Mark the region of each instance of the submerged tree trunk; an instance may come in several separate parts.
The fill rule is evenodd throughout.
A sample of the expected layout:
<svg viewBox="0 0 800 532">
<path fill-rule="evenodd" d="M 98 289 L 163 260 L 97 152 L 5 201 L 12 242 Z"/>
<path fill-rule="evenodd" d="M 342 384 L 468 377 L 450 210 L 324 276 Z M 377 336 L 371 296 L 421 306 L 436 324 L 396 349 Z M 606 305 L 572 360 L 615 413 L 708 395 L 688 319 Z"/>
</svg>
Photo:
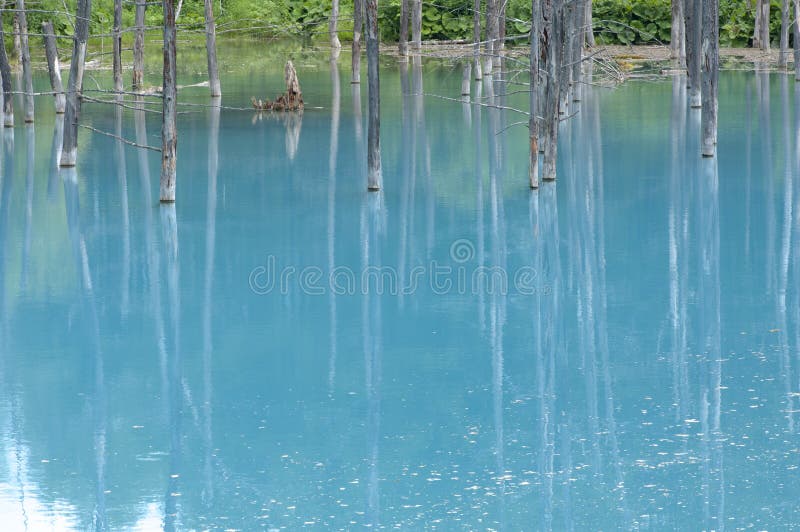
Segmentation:
<svg viewBox="0 0 800 532">
<path fill-rule="evenodd" d="M 701 108 L 701 87 L 702 83 L 701 64 L 701 39 L 703 2 L 706 0 L 687 0 L 685 29 L 686 33 L 687 77 L 687 82 L 689 97 L 689 104 L 691 108 Z"/>
<path fill-rule="evenodd" d="M 781 21 L 779 46 L 778 67 L 782 69 L 786 69 L 788 58 L 789 35 L 790 15 L 790 0 L 782 0 L 781 11 Z"/>
<path fill-rule="evenodd" d="M 462 96 L 469 96 L 470 94 L 471 81 L 472 73 L 471 75 L 472 63 L 468 60 L 463 66 L 462 74 L 461 93 Z M 468 101 L 469 97 L 465 100 Z"/>
<path fill-rule="evenodd" d="M 366 13 L 367 43 L 368 93 L 368 190 L 375 191 L 380 190 L 382 184 L 380 138 L 380 105 L 379 82 L 379 49 L 377 19 L 377 0 L 365 0 Z M 419 0 L 415 0 L 418 4 Z"/>
<path fill-rule="evenodd" d="M 31 63 L 26 10 L 24 0 L 17 0 L 17 4 L 21 47 L 21 53 L 23 74 L 24 86 L 24 121 L 31 124 L 34 120 L 34 100 Z"/>
<path fill-rule="evenodd" d="M 60 167 L 74 167 L 77 159 L 78 121 L 80 117 L 82 81 L 84 72 L 89 23 L 89 19 L 91 15 L 91 0 L 78 0 L 76 13 L 74 43 L 72 54 L 66 99 L 66 110 Z"/>
<path fill-rule="evenodd" d="M 351 83 L 356 84 L 360 83 L 360 72 L 361 48 L 363 25 L 363 6 L 364 0 L 354 0 L 354 25 L 352 47 L 351 78 Z M 403 0 L 407 2 L 409 0 Z"/>
<path fill-rule="evenodd" d="M 672 0 L 672 20 L 670 50 L 670 57 L 676 63 L 679 68 L 685 67 L 686 63 L 685 21 L 684 10 L 684 4 L 685 0 Z"/>
<path fill-rule="evenodd" d="M 146 0 L 136 0 L 135 9 L 135 31 L 133 57 L 132 88 L 136 90 L 142 89 L 143 83 L 144 55 L 144 38 L 145 26 Z"/>
<path fill-rule="evenodd" d="M 412 10 L 412 14 L 411 19 L 412 27 L 411 31 L 412 35 L 412 51 L 419 52 L 421 48 L 422 36 L 421 28 L 422 24 L 422 0 L 408 0 L 411 2 Z"/>
<path fill-rule="evenodd" d="M 160 182 L 160 202 L 174 202 L 176 186 L 177 130 L 176 124 L 177 114 L 176 102 L 177 98 L 176 73 L 176 45 L 175 0 L 163 0 L 164 21 L 163 36 L 163 104 L 162 127 L 162 160 Z"/>
<path fill-rule="evenodd" d="M 11 68 L 5 45 L 5 35 L 2 24 L 0 22 L 0 78 L 2 78 L 3 104 L 3 122 L 5 127 L 13 127 L 14 123 L 13 107 L 13 97 L 11 81 Z M 0 12 L 4 11 L 5 3 L 3 0 L 2 5 L 3 8 Z"/>
<path fill-rule="evenodd" d="M 123 91 L 122 69 L 121 52 L 122 39 L 121 35 L 122 15 L 122 0 L 114 0 L 113 38 L 113 75 L 114 91 L 119 93 Z"/>
<path fill-rule="evenodd" d="M 770 0 L 756 0 L 756 7 L 753 42 L 753 47 L 762 49 L 768 51 L 770 47 L 769 20 L 770 20 Z"/>
<path fill-rule="evenodd" d="M 206 46 L 210 94 L 212 98 L 221 97 L 221 88 L 217 61 L 216 38 L 216 28 L 213 7 L 213 0 L 204 0 L 204 11 L 206 35 Z"/>
<path fill-rule="evenodd" d="M 45 48 L 45 52 L 48 65 L 48 71 L 52 89 L 54 93 L 55 105 L 55 110 L 57 114 L 63 114 L 65 111 L 65 98 L 61 76 L 58 55 L 57 45 L 52 23 L 48 21 L 42 23 L 42 32 L 44 36 Z"/>
<path fill-rule="evenodd" d="M 331 48 L 335 50 L 341 49 L 341 44 L 338 35 L 339 2 L 339 0 L 332 0 L 332 8 L 329 23 L 329 39 Z M 205 0 L 210 1 L 212 0 Z"/>
<path fill-rule="evenodd" d="M 556 176 L 557 143 L 559 115 L 559 107 L 561 40 L 562 33 L 559 27 L 563 22 L 563 16 L 561 8 L 561 0 L 542 0 L 542 8 L 543 12 L 541 46 L 542 46 L 542 56 L 545 60 L 545 78 L 542 109 L 544 113 L 542 125 L 540 131 L 544 146 L 541 177 L 545 181 L 555 180 Z"/>
<path fill-rule="evenodd" d="M 474 79 L 478 80 L 482 79 L 482 67 L 480 59 L 481 27 L 481 0 L 473 0 L 473 61 Z"/>
<path fill-rule="evenodd" d="M 719 0 L 705 0 L 703 9 L 702 50 L 702 113 L 701 117 L 702 153 L 703 157 L 714 157 L 716 149 L 717 127 L 717 106 L 719 55 L 718 14 Z"/>
<path fill-rule="evenodd" d="M 408 42 L 409 20 L 410 13 L 409 12 L 409 0 L 401 0 L 400 23 L 398 47 L 399 54 L 403 57 L 408 55 Z"/>
<path fill-rule="evenodd" d="M 531 0 L 532 18 L 530 42 L 530 65 L 529 110 L 530 114 L 528 126 L 529 130 L 529 185 L 532 190 L 539 187 L 538 157 L 539 153 L 537 115 L 538 111 L 538 95 L 539 63 L 540 49 L 539 51 L 541 20 L 541 0 Z"/>
</svg>

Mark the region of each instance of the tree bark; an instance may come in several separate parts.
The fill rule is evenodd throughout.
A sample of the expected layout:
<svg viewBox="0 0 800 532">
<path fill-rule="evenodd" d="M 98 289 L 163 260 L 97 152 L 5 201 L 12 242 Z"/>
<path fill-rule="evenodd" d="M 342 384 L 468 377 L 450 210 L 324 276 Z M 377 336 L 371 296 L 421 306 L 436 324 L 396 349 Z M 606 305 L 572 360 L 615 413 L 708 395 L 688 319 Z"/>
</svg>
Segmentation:
<svg viewBox="0 0 800 532">
<path fill-rule="evenodd" d="M 717 112 L 718 108 L 717 101 L 719 57 L 718 12 L 719 0 L 705 0 L 703 8 L 702 51 L 702 113 L 701 117 L 702 153 L 703 157 L 714 157 L 716 149 L 717 125 Z"/>
<path fill-rule="evenodd" d="M 113 37 L 113 77 L 114 91 L 118 93 L 123 91 L 122 69 L 121 50 L 122 39 L 121 35 L 122 15 L 122 0 L 114 0 Z"/>
<path fill-rule="evenodd" d="M 30 52 L 26 11 L 24 0 L 17 0 L 17 12 L 19 23 L 22 65 L 24 85 L 24 119 L 25 123 L 34 123 L 34 98 Z"/>
<path fill-rule="evenodd" d="M 362 40 L 363 24 L 364 0 L 354 0 L 354 29 L 352 47 L 351 80 L 352 85 L 360 83 L 361 44 Z M 407 2 L 409 0 L 403 0 Z"/>
<path fill-rule="evenodd" d="M 368 190 L 375 191 L 380 190 L 382 183 L 380 141 L 380 104 L 379 81 L 379 50 L 377 18 L 377 0 L 365 0 L 366 14 L 367 38 L 368 93 Z M 418 4 L 419 0 L 415 0 Z"/>
<path fill-rule="evenodd" d="M 408 0 L 411 2 L 412 10 L 412 15 L 411 19 L 412 25 L 412 50 L 418 53 L 421 49 L 422 35 L 421 31 L 422 21 L 422 0 Z"/>
<path fill-rule="evenodd" d="M 0 22 L 0 76 L 2 79 L 3 101 L 3 123 L 5 127 L 13 127 L 14 123 L 14 113 L 13 98 L 11 78 L 11 68 L 5 45 L 5 36 L 2 24 Z M 2 10 L 0 14 L 5 11 L 5 2 L 2 0 Z"/>
<path fill-rule="evenodd" d="M 701 96 L 702 75 L 701 70 L 701 42 L 702 22 L 703 2 L 706 0 L 686 0 L 687 2 L 685 29 L 686 33 L 687 73 L 687 82 L 689 97 L 689 104 L 691 108 L 700 108 L 702 103 Z"/>
<path fill-rule="evenodd" d="M 543 49 L 541 54 L 545 59 L 545 66 L 546 74 L 543 95 L 543 101 L 544 120 L 540 129 L 544 143 L 544 150 L 541 176 L 543 181 L 551 181 L 556 179 L 557 142 L 558 132 L 559 108 L 561 39 L 562 33 L 559 26 L 563 21 L 561 6 L 561 0 L 542 0 L 543 17 L 541 45 Z"/>
<path fill-rule="evenodd" d="M 574 6 L 570 0 L 560 0 L 561 8 L 554 20 L 554 25 L 558 28 L 558 32 L 554 34 L 559 48 L 559 55 L 557 59 L 559 67 L 558 78 L 560 83 L 559 98 L 559 114 L 566 115 L 569 113 L 572 86 L 571 82 L 572 70 L 570 66 L 572 61 L 573 49 L 571 36 L 574 25 Z"/>
<path fill-rule="evenodd" d="M 474 79 L 478 80 L 482 79 L 482 67 L 480 59 L 481 27 L 481 0 L 473 0 L 473 61 Z"/>
<path fill-rule="evenodd" d="M 133 57 L 132 88 L 139 91 L 143 85 L 144 55 L 144 40 L 145 26 L 146 0 L 136 0 L 135 15 L 135 31 Z"/>
<path fill-rule="evenodd" d="M 206 42 L 207 58 L 209 82 L 210 94 L 212 98 L 216 98 L 221 97 L 221 88 L 217 60 L 216 37 L 216 30 L 214 13 L 213 8 L 213 0 L 204 0 L 204 9 L 206 36 Z"/>
<path fill-rule="evenodd" d="M 76 11 L 74 43 L 72 54 L 66 99 L 66 109 L 64 129 L 64 139 L 62 145 L 61 167 L 75 167 L 77 157 L 78 126 L 81 104 L 81 94 L 89 25 L 89 19 L 91 15 L 91 0 L 78 0 Z"/>
<path fill-rule="evenodd" d="M 770 16 L 770 0 L 756 0 L 756 7 L 753 42 L 753 47 L 762 49 L 768 51 L 770 47 L 769 22 Z"/>
<path fill-rule="evenodd" d="M 337 50 L 341 49 L 341 44 L 338 35 L 339 2 L 339 0 L 332 0 L 332 8 L 329 23 L 329 33 L 330 45 L 332 49 Z M 205 0 L 209 2 L 214 0 Z"/>
<path fill-rule="evenodd" d="M 472 63 L 468 61 L 464 63 L 462 72 L 461 95 L 469 97 L 470 93 L 471 81 L 472 73 L 471 75 Z M 469 101 L 468 97 L 465 101 Z"/>
<path fill-rule="evenodd" d="M 589 47 L 595 47 L 595 38 L 593 32 L 593 23 L 592 4 L 592 0 L 587 0 L 585 3 L 585 35 L 586 39 L 585 44 Z"/>
<path fill-rule="evenodd" d="M 409 0 L 401 0 L 400 23 L 398 49 L 400 56 L 408 56 L 408 42 L 409 20 L 410 13 L 409 12 Z"/>
<path fill-rule="evenodd" d="M 790 0 L 782 0 L 781 13 L 780 42 L 779 43 L 778 68 L 785 69 L 787 65 L 788 55 L 789 36 L 790 12 Z"/>
<path fill-rule="evenodd" d="M 498 28 L 498 18 L 497 14 L 498 6 L 498 2 L 504 0 L 486 0 L 486 46 L 485 44 L 486 56 L 485 69 L 488 75 L 493 72 L 495 64 L 495 56 L 498 50 L 497 46 Z"/>
<path fill-rule="evenodd" d="M 675 62 L 680 69 L 686 67 L 686 52 L 685 27 L 684 4 L 685 0 L 672 0 L 672 25 L 671 30 L 670 53 L 671 59 Z"/>
<path fill-rule="evenodd" d="M 13 16 L 12 29 L 13 33 L 12 50 L 13 56 L 16 62 L 17 69 L 21 66 L 22 62 L 21 34 L 19 18 L 19 4 L 15 2 L 15 10 Z"/>
<path fill-rule="evenodd" d="M 174 202 L 176 197 L 177 129 L 176 119 L 177 121 L 176 45 L 175 0 L 162 0 L 164 16 L 163 39 L 163 101 L 162 124 L 162 158 L 160 182 L 160 202 Z"/>
<path fill-rule="evenodd" d="M 48 65 L 48 71 L 52 89 L 54 93 L 55 105 L 55 112 L 62 115 L 65 111 L 65 96 L 61 76 L 58 55 L 57 45 L 52 23 L 48 21 L 42 23 L 42 31 L 44 36 L 45 48 L 45 52 Z"/>
<path fill-rule="evenodd" d="M 793 28 L 793 51 L 794 59 L 795 81 L 800 81 L 800 0 L 794 0 L 794 22 L 792 26 Z M 800 117 L 800 113 L 796 112 Z"/>
<path fill-rule="evenodd" d="M 538 97 L 539 63 L 540 49 L 539 51 L 541 20 L 541 0 L 531 0 L 532 17 L 530 43 L 530 65 L 529 110 L 530 114 L 528 126 L 529 130 L 529 185 L 531 189 L 539 188 L 538 157 L 539 153 L 537 115 L 538 111 Z"/>
<path fill-rule="evenodd" d="M 585 8 L 584 3 L 589 0 L 578 0 L 574 8 L 573 40 L 572 51 L 573 60 L 571 67 L 572 73 L 571 77 L 572 89 L 572 101 L 577 102 L 581 101 L 582 83 L 583 52 L 585 40 L 584 34 L 585 30 Z"/>
</svg>

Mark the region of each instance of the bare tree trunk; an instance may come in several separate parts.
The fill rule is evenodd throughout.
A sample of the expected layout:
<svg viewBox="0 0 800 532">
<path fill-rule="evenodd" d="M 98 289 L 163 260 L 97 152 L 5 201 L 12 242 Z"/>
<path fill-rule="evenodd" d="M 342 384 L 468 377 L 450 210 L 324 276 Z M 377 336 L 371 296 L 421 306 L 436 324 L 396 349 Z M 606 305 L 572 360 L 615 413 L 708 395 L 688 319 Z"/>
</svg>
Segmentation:
<svg viewBox="0 0 800 532">
<path fill-rule="evenodd" d="M 586 46 L 591 47 L 595 47 L 595 38 L 593 32 L 593 23 L 592 4 L 592 0 L 587 0 L 585 3 L 585 26 Z"/>
<path fill-rule="evenodd" d="M 546 72 L 543 96 L 543 101 L 544 120 L 540 129 L 544 143 L 544 151 L 542 163 L 542 180 L 547 181 L 555 180 L 556 176 L 557 143 L 559 115 L 560 65 L 562 32 L 559 27 L 564 22 L 561 7 L 561 0 L 543 0 L 543 8 L 542 35 L 541 42 Z"/>
<path fill-rule="evenodd" d="M 382 183 L 380 141 L 380 104 L 379 81 L 379 50 L 377 18 L 377 0 L 365 0 L 366 16 L 367 42 L 368 92 L 368 190 L 375 191 L 380 190 Z M 415 0 L 418 4 L 420 0 Z"/>
<path fill-rule="evenodd" d="M 769 31 L 770 9 L 770 0 L 757 0 L 756 7 L 754 30 L 753 43 L 753 48 L 760 48 L 766 51 L 770 50 L 770 35 Z"/>
<path fill-rule="evenodd" d="M 408 0 L 411 2 L 412 12 L 411 20 L 412 26 L 411 32 L 412 34 L 412 50 L 415 52 L 419 52 L 421 48 L 422 36 L 421 30 L 422 22 L 422 0 Z"/>
<path fill-rule="evenodd" d="M 686 50 L 685 31 L 684 0 L 672 0 L 672 20 L 670 50 L 670 58 L 675 61 L 678 67 L 682 68 L 686 66 Z"/>
<path fill-rule="evenodd" d="M 462 72 L 461 95 L 469 97 L 470 93 L 471 81 L 472 73 L 471 75 L 472 63 L 468 61 L 464 63 Z M 470 98 L 466 98 L 467 103 Z"/>
<path fill-rule="evenodd" d="M 790 14 L 790 0 L 782 0 L 781 13 L 781 20 L 779 48 L 778 67 L 782 69 L 785 69 L 787 65 L 788 55 L 789 35 Z"/>
<path fill-rule="evenodd" d="M 702 22 L 703 2 L 707 0 L 687 0 L 685 29 L 686 33 L 687 73 L 687 81 L 689 97 L 689 104 L 691 108 L 701 108 L 701 87 L 702 83 L 701 62 L 701 42 Z"/>
<path fill-rule="evenodd" d="M 11 68 L 5 45 L 5 36 L 2 23 L 0 23 L 0 76 L 2 79 L 3 101 L 3 123 L 5 127 L 13 127 L 14 123 L 13 107 L 13 98 L 11 76 Z M 0 16 L 5 10 L 5 1 L 2 0 L 2 11 L 0 11 Z"/>
<path fill-rule="evenodd" d="M 34 122 L 34 100 L 31 63 L 28 32 L 27 18 L 24 0 L 17 0 L 17 13 L 19 24 L 21 47 L 21 54 L 24 85 L 24 119 L 25 123 L 30 123 Z"/>
<path fill-rule="evenodd" d="M 530 43 L 530 65 L 529 110 L 530 114 L 528 126 L 529 130 L 529 183 L 531 190 L 539 187 L 538 157 L 539 153 L 537 116 L 538 110 L 539 68 L 541 21 L 541 0 L 531 0 L 532 17 Z"/>
<path fill-rule="evenodd" d="M 163 41 L 163 104 L 162 127 L 162 160 L 160 182 L 160 202 L 174 202 L 176 197 L 177 129 L 176 121 L 177 117 L 176 48 L 175 0 L 162 0 L 164 16 Z"/>
<path fill-rule="evenodd" d="M 337 50 L 341 49 L 341 44 L 338 35 L 339 2 L 339 0 L 332 0 L 332 9 L 329 22 L 329 31 L 330 45 L 332 49 Z"/>
<path fill-rule="evenodd" d="M 573 31 L 574 33 L 572 51 L 573 59 L 571 67 L 572 73 L 572 101 L 577 102 L 581 101 L 582 82 L 583 52 L 585 40 L 584 34 L 585 30 L 585 8 L 584 3 L 589 0 L 578 0 L 575 4 L 573 16 L 574 18 Z"/>
<path fill-rule="evenodd" d="M 564 0 L 560 2 L 561 8 L 553 23 L 559 28 L 559 32 L 555 34 L 560 51 L 558 60 L 559 68 L 558 78 L 560 83 L 559 100 L 559 114 L 566 115 L 569 113 L 572 87 L 571 79 L 572 71 L 571 67 L 573 51 L 572 40 L 572 35 L 574 27 L 574 6 L 570 0 Z"/>
<path fill-rule="evenodd" d="M 795 72 L 795 81 L 800 81 L 800 0 L 794 0 L 794 9 L 793 36 L 794 68 Z M 796 112 L 800 117 L 800 113 Z"/>
<path fill-rule="evenodd" d="M 55 105 L 55 110 L 57 114 L 63 114 L 65 111 L 65 98 L 61 76 L 56 39 L 53 29 L 52 22 L 42 22 L 42 30 L 44 37 L 46 58 L 48 63 L 48 71 L 52 89 L 54 93 Z"/>
<path fill-rule="evenodd" d="M 481 27 L 481 0 L 473 0 L 473 67 L 475 80 L 479 80 L 482 79 L 482 67 L 480 59 Z"/>
<path fill-rule="evenodd" d="M 703 157 L 714 157 L 716 149 L 717 129 L 717 115 L 718 107 L 717 103 L 719 57 L 718 12 L 719 0 L 705 0 L 703 8 L 702 50 L 703 54 L 702 61 L 702 113 L 701 117 L 702 153 Z"/>
<path fill-rule="evenodd" d="M 486 23 L 486 43 L 485 47 L 486 53 L 485 70 L 487 74 L 492 74 L 495 64 L 495 56 L 498 50 L 497 42 L 498 32 L 498 19 L 497 12 L 499 2 L 504 0 L 486 0 L 486 13 L 485 17 Z"/>
<path fill-rule="evenodd" d="M 74 43 L 71 61 L 66 100 L 66 109 L 64 129 L 64 139 L 62 144 L 61 167 L 75 167 L 77 158 L 78 122 L 80 114 L 82 82 L 84 72 L 89 23 L 89 19 L 91 15 L 91 0 L 78 0 L 76 11 Z"/>
<path fill-rule="evenodd" d="M 113 75 L 114 91 L 119 93 L 123 91 L 122 69 L 121 52 L 121 43 L 122 39 L 121 35 L 122 15 L 122 0 L 114 0 L 113 38 Z"/>
<path fill-rule="evenodd" d="M 206 31 L 206 46 L 210 94 L 212 98 L 221 97 L 221 88 L 217 61 L 216 38 L 216 30 L 214 13 L 213 8 L 213 0 L 204 0 L 204 11 Z"/>
<path fill-rule="evenodd" d="M 354 0 L 354 27 L 352 47 L 351 80 L 352 85 L 360 83 L 361 44 L 362 40 L 363 22 L 364 0 Z M 409 0 L 403 0 L 407 2 Z"/>
<path fill-rule="evenodd" d="M 21 67 L 22 61 L 21 34 L 19 16 L 19 4 L 15 2 L 15 10 L 13 16 L 12 28 L 13 30 L 13 41 L 12 45 L 13 47 L 12 51 L 14 59 L 15 59 L 17 68 Z"/>
<path fill-rule="evenodd" d="M 409 0 L 401 0 L 400 24 L 398 50 L 401 57 L 408 56 L 408 42 L 409 20 L 410 13 L 409 12 Z"/>
<path fill-rule="evenodd" d="M 139 91 L 143 85 L 144 55 L 144 40 L 145 24 L 146 0 L 136 0 L 135 9 L 135 30 L 133 58 L 132 88 Z"/>
</svg>

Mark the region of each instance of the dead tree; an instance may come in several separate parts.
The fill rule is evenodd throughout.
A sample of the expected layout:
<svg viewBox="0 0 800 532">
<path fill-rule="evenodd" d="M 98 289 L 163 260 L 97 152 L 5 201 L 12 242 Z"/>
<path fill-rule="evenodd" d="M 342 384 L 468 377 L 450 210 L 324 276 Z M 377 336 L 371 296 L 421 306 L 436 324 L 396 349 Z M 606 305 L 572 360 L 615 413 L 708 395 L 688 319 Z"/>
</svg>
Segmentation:
<svg viewBox="0 0 800 532">
<path fill-rule="evenodd" d="M 363 6 L 364 0 L 354 0 L 354 25 L 352 46 L 351 79 L 351 83 L 356 84 L 360 83 L 360 69 L 361 47 L 363 24 Z"/>
<path fill-rule="evenodd" d="M 409 0 L 401 0 L 400 23 L 398 50 L 400 56 L 404 57 L 408 55 L 408 42 L 409 20 Z"/>
<path fill-rule="evenodd" d="M 216 98 L 221 97 L 221 88 L 217 61 L 216 38 L 216 28 L 213 7 L 213 0 L 204 0 L 204 9 L 206 36 L 206 42 L 207 58 L 209 82 L 210 94 L 212 98 Z"/>
<path fill-rule="evenodd" d="M 498 50 L 497 41 L 499 31 L 498 26 L 498 3 L 504 0 L 486 0 L 486 43 L 485 47 L 486 53 L 485 70 L 487 74 L 491 74 L 494 69 L 495 63 L 495 56 Z"/>
<path fill-rule="evenodd" d="M 368 190 L 373 191 L 381 190 L 382 182 L 380 140 L 380 115 L 379 52 L 377 6 L 377 0 L 365 0 L 367 39 L 368 94 L 368 153 L 367 157 L 368 171 Z M 417 4 L 421 0 L 415 0 Z"/>
<path fill-rule="evenodd" d="M 789 28 L 790 20 L 789 16 L 790 10 L 790 0 L 782 0 L 781 9 L 781 20 L 779 45 L 778 68 L 785 69 L 787 65 L 789 38 Z"/>
<path fill-rule="evenodd" d="M 136 0 L 135 9 L 135 31 L 133 55 L 132 88 L 139 91 L 143 86 L 144 54 L 145 21 L 146 7 L 146 0 Z"/>
<path fill-rule="evenodd" d="M 0 23 L 0 76 L 2 79 L 3 101 L 3 123 L 5 127 L 13 127 L 14 123 L 13 107 L 13 98 L 11 78 L 11 68 L 5 45 L 5 36 L 2 23 Z M 4 12 L 5 3 L 3 0 L 2 6 Z"/>
<path fill-rule="evenodd" d="M 583 52 L 585 40 L 584 34 L 585 30 L 585 15 L 586 11 L 584 5 L 587 0 L 577 0 L 574 8 L 573 17 L 573 24 L 570 32 L 572 35 L 572 54 L 573 60 L 571 64 L 571 70 L 572 100 L 577 103 L 581 100 L 583 56 Z"/>
<path fill-rule="evenodd" d="M 45 49 L 45 53 L 48 65 L 48 71 L 52 89 L 54 94 L 55 104 L 55 112 L 62 115 L 65 111 L 65 98 L 61 76 L 58 55 L 57 45 L 52 23 L 48 21 L 42 23 L 42 32 L 44 37 Z"/>
<path fill-rule="evenodd" d="M 121 29 L 122 21 L 122 0 L 114 0 L 113 37 L 113 77 L 114 91 L 118 93 L 123 91 L 121 49 L 122 43 Z"/>
<path fill-rule="evenodd" d="M 795 81 L 800 81 L 800 0 L 794 0 L 794 23 L 792 24 L 793 32 L 793 49 L 794 59 Z"/>
<path fill-rule="evenodd" d="M 163 37 L 163 75 L 162 138 L 162 158 L 160 182 L 160 202 L 175 202 L 176 193 L 177 123 L 176 44 L 175 0 L 162 0 L 164 16 Z"/>
<path fill-rule="evenodd" d="M 22 59 L 21 38 L 21 34 L 19 16 L 19 4 L 15 3 L 12 25 L 13 39 L 12 44 L 13 48 L 12 51 L 14 59 L 15 59 L 17 68 L 21 67 Z"/>
<path fill-rule="evenodd" d="M 339 0 L 332 0 L 332 8 L 329 23 L 329 33 L 330 45 L 333 50 L 337 50 L 341 49 L 341 44 L 338 35 Z"/>
<path fill-rule="evenodd" d="M 593 25 L 592 2 L 587 0 L 584 7 L 585 11 L 584 19 L 585 17 L 585 45 L 589 47 L 595 47 L 595 38 L 593 32 Z"/>
<path fill-rule="evenodd" d="M 19 23 L 21 53 L 24 87 L 24 119 L 25 123 L 32 123 L 34 120 L 34 98 L 30 52 L 27 19 L 24 0 L 17 0 L 17 16 Z"/>
<path fill-rule="evenodd" d="M 532 17 L 530 43 L 530 65 L 529 110 L 530 114 L 528 126 L 529 130 L 529 183 L 531 190 L 539 187 L 538 157 L 539 153 L 537 115 L 538 111 L 539 75 L 539 69 L 541 21 L 541 0 L 531 0 Z"/>
<path fill-rule="evenodd" d="M 66 99 L 66 109 L 64 129 L 64 137 L 62 146 L 61 167 L 75 167 L 77 158 L 78 122 L 80 114 L 82 82 L 84 73 L 86 50 L 88 37 L 89 21 L 91 14 L 91 0 L 78 0 L 77 4 L 75 26 L 75 32 Z"/>
<path fill-rule="evenodd" d="M 482 71 L 480 59 L 481 27 L 481 0 L 473 0 L 473 67 L 475 80 L 479 80 L 482 79 Z"/>
<path fill-rule="evenodd" d="M 545 80 L 543 94 L 543 120 L 541 129 L 544 145 L 541 176 L 544 181 L 554 181 L 556 176 L 557 142 L 558 132 L 560 91 L 562 34 L 561 28 L 563 24 L 562 0 L 542 0 L 542 10 L 543 14 L 541 43 L 542 51 L 541 57 L 545 58 Z"/>
<path fill-rule="evenodd" d="M 702 61 L 702 113 L 701 117 L 702 153 L 703 157 L 713 157 L 716 151 L 717 131 L 717 118 L 718 104 L 717 99 L 718 87 L 719 51 L 719 23 L 718 16 L 719 0 L 705 0 L 703 8 L 702 50 L 703 54 Z"/>
<path fill-rule="evenodd" d="M 756 5 L 755 22 L 754 26 L 753 47 L 762 49 L 767 52 L 770 47 L 770 35 L 769 31 L 770 9 L 770 0 L 757 0 Z"/>
<path fill-rule="evenodd" d="M 411 28 L 412 40 L 412 49 L 415 53 L 421 51 L 422 33 L 421 29 L 422 23 L 422 0 L 409 0 L 411 3 L 412 12 L 411 17 L 412 30 Z"/>
<path fill-rule="evenodd" d="M 689 97 L 689 104 L 691 108 L 701 108 L 701 87 L 702 83 L 701 62 L 701 43 L 703 0 L 687 0 L 685 25 L 687 68 L 687 82 Z"/>
<path fill-rule="evenodd" d="M 684 0 L 672 0 L 672 7 L 671 11 L 672 15 L 671 38 L 670 43 L 670 57 L 675 62 L 680 69 L 686 65 L 686 50 L 685 29 Z"/>
</svg>

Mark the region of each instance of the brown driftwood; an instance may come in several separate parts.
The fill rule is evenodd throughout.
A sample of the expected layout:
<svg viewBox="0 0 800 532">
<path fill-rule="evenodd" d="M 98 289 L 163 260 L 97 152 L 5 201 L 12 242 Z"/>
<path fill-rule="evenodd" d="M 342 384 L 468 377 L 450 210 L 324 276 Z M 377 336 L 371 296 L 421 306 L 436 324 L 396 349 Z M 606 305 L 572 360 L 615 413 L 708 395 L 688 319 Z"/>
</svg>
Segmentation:
<svg viewBox="0 0 800 532">
<path fill-rule="evenodd" d="M 287 61 L 285 68 L 285 73 L 284 77 L 286 88 L 284 93 L 280 94 L 273 100 L 266 99 L 262 100 L 251 96 L 251 102 L 255 110 L 260 111 L 301 111 L 304 107 L 302 93 L 296 71 L 291 61 Z"/>
</svg>

